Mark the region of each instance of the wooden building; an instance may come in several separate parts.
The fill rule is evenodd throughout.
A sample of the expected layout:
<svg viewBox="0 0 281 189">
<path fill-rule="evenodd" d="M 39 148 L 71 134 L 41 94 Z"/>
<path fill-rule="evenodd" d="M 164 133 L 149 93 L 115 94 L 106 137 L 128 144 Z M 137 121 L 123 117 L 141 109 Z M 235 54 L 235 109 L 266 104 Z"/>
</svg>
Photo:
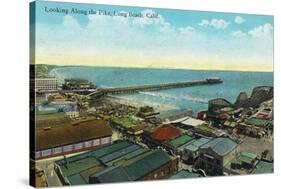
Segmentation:
<svg viewBox="0 0 281 189">
<path fill-rule="evenodd" d="M 83 122 L 73 123 L 67 126 L 48 127 L 41 129 L 37 129 L 35 134 L 36 138 L 35 143 L 36 149 L 32 152 L 35 159 L 40 159 L 69 154 L 71 153 L 94 149 L 98 147 L 110 144 L 111 142 L 112 131 L 110 127 L 105 124 L 107 123 L 103 120 L 88 120 Z"/>
</svg>

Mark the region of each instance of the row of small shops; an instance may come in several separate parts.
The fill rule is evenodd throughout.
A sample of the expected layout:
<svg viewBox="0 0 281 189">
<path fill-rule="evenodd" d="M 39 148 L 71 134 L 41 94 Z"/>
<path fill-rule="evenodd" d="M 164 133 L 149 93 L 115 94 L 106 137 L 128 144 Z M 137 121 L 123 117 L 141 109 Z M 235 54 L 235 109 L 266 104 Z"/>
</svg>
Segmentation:
<svg viewBox="0 0 281 189">
<path fill-rule="evenodd" d="M 169 154 L 178 156 L 184 163 L 192 165 L 196 169 L 201 169 L 205 171 L 206 175 L 240 174 L 242 174 L 246 170 L 249 174 L 255 167 L 256 169 L 258 163 L 261 159 L 261 157 L 251 152 L 240 150 L 240 146 L 241 140 L 229 138 L 225 133 L 215 128 L 208 126 L 206 122 L 201 120 L 189 117 L 185 117 L 180 119 L 168 122 L 154 129 L 145 129 L 142 135 L 143 142 L 151 148 L 159 148 L 169 153 Z M 239 128 L 238 123 L 233 128 Z M 226 171 L 228 164 L 230 171 Z"/>
<path fill-rule="evenodd" d="M 229 138 L 225 137 L 212 137 L 200 135 L 188 134 L 187 131 L 176 126 L 170 124 L 166 124 L 149 131 L 145 130 L 143 137 L 143 142 L 147 144 L 151 148 L 159 148 L 167 152 L 172 155 L 177 156 L 185 163 L 190 164 L 196 165 L 195 168 L 201 169 L 205 170 L 207 175 L 223 175 L 223 166 L 238 153 L 239 148 L 239 144 Z"/>
</svg>

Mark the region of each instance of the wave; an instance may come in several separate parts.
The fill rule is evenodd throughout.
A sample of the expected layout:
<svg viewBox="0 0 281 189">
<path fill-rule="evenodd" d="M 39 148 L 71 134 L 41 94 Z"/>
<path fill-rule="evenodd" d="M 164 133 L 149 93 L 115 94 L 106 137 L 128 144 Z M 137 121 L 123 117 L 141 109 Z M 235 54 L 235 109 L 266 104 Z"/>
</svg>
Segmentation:
<svg viewBox="0 0 281 189">
<path fill-rule="evenodd" d="M 175 96 L 164 93 L 154 92 L 139 92 L 140 94 L 147 95 L 163 99 L 164 100 L 173 100 L 173 101 L 177 100 L 177 96 L 176 98 Z"/>
<path fill-rule="evenodd" d="M 182 100 L 186 100 L 200 103 L 204 104 L 208 104 L 208 99 L 197 97 L 192 96 L 188 95 L 182 96 L 175 96 L 164 93 L 154 92 L 139 92 L 140 94 L 147 95 L 160 98 L 166 100 L 171 100 L 175 101 Z"/>
<path fill-rule="evenodd" d="M 143 99 L 143 98 L 141 99 L 135 96 L 129 95 L 109 95 L 112 97 L 117 98 L 121 100 L 125 100 L 133 103 L 137 103 L 138 105 L 142 105 L 142 106 L 146 105 L 148 106 L 152 106 L 158 110 L 160 111 L 175 110 L 179 108 L 175 106 L 175 105 L 167 103 L 157 102 L 152 99 L 148 98 Z"/>
<path fill-rule="evenodd" d="M 198 97 L 194 97 L 189 95 L 184 96 L 186 97 L 182 97 L 182 98 L 187 100 L 196 102 L 204 104 L 208 104 L 208 99 Z"/>
</svg>

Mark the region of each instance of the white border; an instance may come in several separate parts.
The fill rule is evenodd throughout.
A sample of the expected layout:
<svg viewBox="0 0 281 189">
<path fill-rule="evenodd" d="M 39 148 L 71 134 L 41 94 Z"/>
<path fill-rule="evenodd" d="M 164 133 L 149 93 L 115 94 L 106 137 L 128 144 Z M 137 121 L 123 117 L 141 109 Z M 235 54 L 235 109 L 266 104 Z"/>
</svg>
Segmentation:
<svg viewBox="0 0 281 189">
<path fill-rule="evenodd" d="M 28 61 L 29 43 L 28 36 L 29 32 L 28 9 L 28 4 L 29 0 L 8 0 L 2 2 L 0 6 L 1 20 L 0 46 L 1 46 L 1 88 L 1 138 L 1 169 L 0 173 L 1 177 L 0 188 L 14 188 L 19 189 L 28 187 L 28 128 L 28 87 L 29 83 L 28 66 Z M 259 14 L 274 15 L 275 19 L 274 27 L 275 31 L 275 118 L 275 174 L 269 175 L 244 176 L 196 179 L 189 179 L 174 181 L 144 182 L 140 183 L 112 184 L 101 185 L 72 187 L 75 188 L 90 188 L 94 187 L 101 188 L 134 188 L 138 189 L 145 188 L 161 188 L 165 189 L 176 188 L 206 188 L 210 189 L 215 188 L 226 188 L 230 189 L 245 188 L 264 188 L 276 186 L 280 177 L 280 128 L 279 123 L 281 123 L 279 114 L 280 112 L 280 100 L 279 96 L 280 92 L 280 64 L 281 60 L 280 56 L 281 14 L 279 0 L 185 0 L 187 1 L 179 0 L 117 0 L 71 0 L 71 2 L 78 2 L 121 5 L 148 7 L 167 8 L 191 10 L 199 10 Z"/>
</svg>

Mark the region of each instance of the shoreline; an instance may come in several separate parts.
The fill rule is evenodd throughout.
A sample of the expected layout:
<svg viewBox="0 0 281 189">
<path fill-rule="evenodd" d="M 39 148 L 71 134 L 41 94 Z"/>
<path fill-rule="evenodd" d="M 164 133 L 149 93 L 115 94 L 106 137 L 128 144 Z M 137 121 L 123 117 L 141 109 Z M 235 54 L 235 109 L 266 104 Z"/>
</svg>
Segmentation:
<svg viewBox="0 0 281 189">
<path fill-rule="evenodd" d="M 123 104 L 127 106 L 132 106 L 139 109 L 141 107 L 146 106 L 150 106 L 154 108 L 155 110 L 160 112 L 176 110 L 174 107 L 166 105 L 156 104 L 149 103 L 147 102 L 135 101 L 128 99 L 118 97 L 114 96 L 108 96 L 103 99 L 110 101 L 108 102 L 114 103 Z"/>
<path fill-rule="evenodd" d="M 161 112 L 176 111 L 183 107 L 181 104 L 181 100 L 182 101 L 184 106 L 185 104 L 186 109 L 191 110 L 195 113 L 206 109 L 208 102 L 212 98 L 204 97 L 200 98 L 200 94 L 198 99 L 195 95 L 190 95 L 181 96 L 177 97 L 176 94 L 172 93 L 171 97 L 169 95 L 168 98 L 173 98 L 173 99 L 167 99 L 167 102 L 166 100 L 166 96 L 162 96 L 160 95 L 156 97 L 153 97 L 156 95 L 150 94 L 149 93 L 150 96 L 144 96 L 144 98 L 132 97 L 128 95 L 113 95 L 103 98 L 114 103 L 123 104 L 127 106 L 131 106 L 139 109 L 142 106 L 149 106 L 153 107 L 156 111 Z M 48 73 L 49 77 L 51 75 L 57 78 L 58 82 L 64 78 L 62 77 L 67 75 L 56 73 L 56 70 L 66 67 L 62 66 L 55 66 L 51 68 L 50 68 Z M 237 95 L 239 95 L 239 91 L 236 95 L 232 92 L 228 97 L 230 96 L 234 96 L 230 102 L 232 103 L 236 98 L 237 100 Z M 250 90 L 249 88 L 249 92 L 247 88 L 246 92 L 250 97 Z M 223 91 L 221 95 L 222 96 L 226 94 L 228 92 L 224 91 Z M 161 99 L 158 101 L 154 100 L 152 100 L 156 98 Z M 227 99 L 229 98 L 223 97 L 219 97 L 222 98 Z M 180 98 L 179 100 L 175 101 L 174 99 L 177 99 Z M 271 84 L 267 85 L 271 87 Z M 252 87 L 252 91 L 253 93 L 253 89 Z M 72 66 L 67 66 L 70 67 Z M 215 98 L 217 97 L 212 97 Z M 205 104 L 203 105 L 200 104 Z M 240 91 L 241 92 L 241 88 Z"/>
</svg>

